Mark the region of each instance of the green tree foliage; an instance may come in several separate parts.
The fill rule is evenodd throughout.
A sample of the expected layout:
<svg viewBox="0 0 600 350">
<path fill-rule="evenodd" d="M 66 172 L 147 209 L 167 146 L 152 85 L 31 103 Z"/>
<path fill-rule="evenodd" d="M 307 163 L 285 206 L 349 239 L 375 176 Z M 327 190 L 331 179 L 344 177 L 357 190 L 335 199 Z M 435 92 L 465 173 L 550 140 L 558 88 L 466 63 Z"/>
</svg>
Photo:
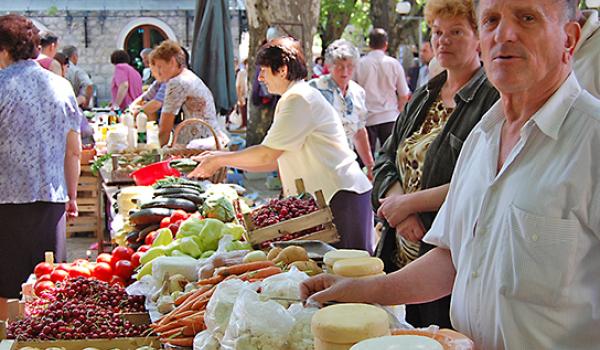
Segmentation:
<svg viewBox="0 0 600 350">
<path fill-rule="evenodd" d="M 342 37 L 347 26 L 350 25 L 355 29 L 354 35 L 363 36 L 369 29 L 371 25 L 371 21 L 369 15 L 370 0 L 321 0 L 321 7 L 319 27 L 319 32 L 322 42 L 323 50 L 333 41 Z M 347 38 L 354 42 L 351 38 Z"/>
</svg>

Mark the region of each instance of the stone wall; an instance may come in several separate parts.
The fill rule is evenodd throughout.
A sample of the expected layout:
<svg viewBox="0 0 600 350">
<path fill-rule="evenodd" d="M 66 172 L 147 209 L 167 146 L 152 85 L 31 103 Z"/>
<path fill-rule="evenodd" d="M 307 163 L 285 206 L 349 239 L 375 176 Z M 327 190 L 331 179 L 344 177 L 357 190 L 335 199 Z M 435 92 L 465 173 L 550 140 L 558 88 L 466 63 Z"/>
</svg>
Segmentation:
<svg viewBox="0 0 600 350">
<path fill-rule="evenodd" d="M 119 40 L 124 34 L 131 22 L 142 17 L 160 21 L 164 23 L 180 44 L 188 49 L 192 46 L 194 11 L 185 10 L 163 11 L 146 11 L 121 12 L 111 11 L 88 11 L 84 12 L 68 11 L 59 11 L 50 15 L 46 12 L 28 11 L 25 15 L 59 36 L 59 50 L 66 45 L 73 45 L 77 47 L 79 52 L 79 66 L 86 70 L 91 77 L 96 87 L 97 103 L 108 102 L 111 98 L 110 84 L 115 67 L 110 63 L 110 55 L 114 50 L 123 48 Z M 234 48 L 237 56 L 239 40 L 237 15 L 233 11 L 231 20 Z M 85 38 L 84 21 L 84 16 L 87 16 L 87 48 Z"/>
</svg>

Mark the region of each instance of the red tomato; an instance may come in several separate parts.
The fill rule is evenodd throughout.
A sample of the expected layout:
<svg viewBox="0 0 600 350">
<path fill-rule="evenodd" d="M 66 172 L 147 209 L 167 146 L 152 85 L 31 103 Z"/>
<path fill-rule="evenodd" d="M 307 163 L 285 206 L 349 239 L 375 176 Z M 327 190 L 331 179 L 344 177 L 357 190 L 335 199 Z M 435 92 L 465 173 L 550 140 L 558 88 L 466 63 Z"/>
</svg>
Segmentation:
<svg viewBox="0 0 600 350">
<path fill-rule="evenodd" d="M 133 267 L 133 269 L 137 268 L 140 264 L 140 259 L 143 254 L 144 253 L 139 251 L 135 253 L 134 253 L 131 258 L 131 263 Z"/>
<path fill-rule="evenodd" d="M 39 278 L 39 277 L 43 275 L 50 274 L 53 270 L 54 268 L 52 264 L 45 262 L 41 262 L 35 266 L 34 271 L 35 276 Z"/>
<path fill-rule="evenodd" d="M 151 245 L 149 245 L 145 244 L 145 245 L 140 246 L 137 251 L 141 253 L 143 253 L 147 251 L 151 248 Z M 132 254 L 132 258 L 133 260 L 133 256 Z"/>
<path fill-rule="evenodd" d="M 43 281 L 35 283 L 34 287 L 34 291 L 36 295 L 40 296 L 42 292 L 49 290 L 55 287 L 54 283 L 50 281 Z"/>
<path fill-rule="evenodd" d="M 169 226 L 170 224 L 170 218 L 166 217 L 162 219 L 160 223 L 160 228 L 165 228 Z"/>
<path fill-rule="evenodd" d="M 71 264 L 61 263 L 56 266 L 55 270 L 60 270 L 64 271 L 69 272 L 71 268 Z"/>
<path fill-rule="evenodd" d="M 72 264 L 77 265 L 85 265 L 89 263 L 87 260 L 80 258 L 76 259 L 72 262 Z"/>
<path fill-rule="evenodd" d="M 47 281 L 51 281 L 51 274 L 44 274 L 44 275 L 37 277 L 37 282 Z"/>
<path fill-rule="evenodd" d="M 93 270 L 92 275 L 97 279 L 101 281 L 108 282 L 110 282 L 111 279 L 113 274 L 113 270 L 110 264 L 109 264 L 105 262 L 99 262 L 101 263 L 97 263 Z"/>
<path fill-rule="evenodd" d="M 154 241 L 155 237 L 157 236 L 157 232 L 155 231 L 153 231 L 149 233 L 145 238 L 144 244 L 146 245 L 150 245 L 151 246 Z"/>
<path fill-rule="evenodd" d="M 126 284 L 125 280 L 121 277 L 117 275 L 115 275 L 111 278 L 110 283 L 112 285 L 120 285 L 121 287 L 125 287 L 126 285 Z"/>
<path fill-rule="evenodd" d="M 116 266 L 114 270 L 115 275 L 116 275 L 124 279 L 124 280 L 128 280 L 131 276 L 133 272 L 134 268 L 131 262 L 127 260 L 121 260 L 116 263 Z"/>
<path fill-rule="evenodd" d="M 50 275 L 52 282 L 54 282 L 54 283 L 66 280 L 69 276 L 69 272 L 65 270 L 56 268 Z"/>
<path fill-rule="evenodd" d="M 190 216 L 184 211 L 179 209 L 174 211 L 170 218 L 170 222 L 172 223 L 176 223 L 178 221 L 185 220 Z"/>
<path fill-rule="evenodd" d="M 182 221 L 181 220 L 171 224 L 170 223 L 169 227 L 168 227 L 171 232 L 173 237 L 175 237 L 179 229 L 180 225 Z"/>
<path fill-rule="evenodd" d="M 117 261 L 120 260 L 130 260 L 131 256 L 134 252 L 132 248 L 121 246 L 119 246 L 112 250 L 113 259 L 115 256 L 117 259 Z"/>
<path fill-rule="evenodd" d="M 91 277 L 91 273 L 89 269 L 85 267 L 75 265 L 77 266 L 73 266 L 69 272 L 69 276 L 72 278 L 82 277 L 87 278 Z"/>
<path fill-rule="evenodd" d="M 101 262 L 110 263 L 112 255 L 108 253 L 103 253 L 99 254 L 96 260 L 96 262 Z"/>
</svg>

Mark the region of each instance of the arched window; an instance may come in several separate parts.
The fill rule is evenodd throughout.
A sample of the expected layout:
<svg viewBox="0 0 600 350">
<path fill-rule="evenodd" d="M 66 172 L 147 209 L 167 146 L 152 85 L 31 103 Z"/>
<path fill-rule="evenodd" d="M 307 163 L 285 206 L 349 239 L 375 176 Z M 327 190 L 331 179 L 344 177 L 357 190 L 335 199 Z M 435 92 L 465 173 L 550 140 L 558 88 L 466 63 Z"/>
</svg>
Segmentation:
<svg viewBox="0 0 600 350">
<path fill-rule="evenodd" d="M 145 25 L 140 25 L 132 29 L 127 35 L 125 39 L 124 48 L 129 54 L 132 60 L 132 64 L 141 74 L 144 68 L 142 61 L 139 55 L 142 49 L 155 47 L 157 45 L 168 38 L 167 34 L 159 27 L 149 24 L 143 24 Z"/>
</svg>

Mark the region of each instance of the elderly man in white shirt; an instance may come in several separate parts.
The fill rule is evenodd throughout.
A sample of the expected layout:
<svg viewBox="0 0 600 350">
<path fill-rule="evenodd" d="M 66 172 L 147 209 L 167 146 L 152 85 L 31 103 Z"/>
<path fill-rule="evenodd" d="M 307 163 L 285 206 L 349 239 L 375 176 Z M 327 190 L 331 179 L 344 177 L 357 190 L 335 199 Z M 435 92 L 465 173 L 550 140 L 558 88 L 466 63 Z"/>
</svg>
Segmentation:
<svg viewBox="0 0 600 350">
<path fill-rule="evenodd" d="M 582 28 L 581 37 L 575 49 L 573 67 L 576 75 L 582 87 L 596 97 L 600 99 L 600 23 L 597 10 L 586 10 L 584 11 L 578 11 L 578 22 Z"/>
<path fill-rule="evenodd" d="M 582 31 L 575 19 L 575 2 L 550 0 L 481 0 L 477 9 L 483 62 L 489 79 L 501 93 L 501 99 L 483 118 L 465 142 L 455 170 L 446 201 L 424 240 L 439 246 L 397 273 L 367 280 L 353 280 L 325 275 L 303 282 L 302 294 L 321 303 L 332 300 L 388 304 L 418 303 L 433 300 L 452 292 L 451 319 L 455 328 L 473 339 L 478 349 L 562 349 L 569 350 L 598 349 L 600 342 L 600 278 L 600 162 L 597 155 L 600 150 L 600 101 L 581 88 L 571 68 L 574 50 Z"/>
</svg>

